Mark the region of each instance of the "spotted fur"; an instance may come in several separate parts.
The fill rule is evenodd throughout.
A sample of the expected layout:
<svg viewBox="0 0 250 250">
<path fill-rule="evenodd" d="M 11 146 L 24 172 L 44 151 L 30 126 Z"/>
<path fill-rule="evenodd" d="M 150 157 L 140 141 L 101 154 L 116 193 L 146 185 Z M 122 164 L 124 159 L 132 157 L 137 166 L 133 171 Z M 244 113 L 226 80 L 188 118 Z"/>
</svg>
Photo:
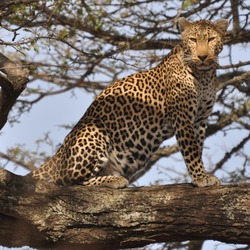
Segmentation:
<svg viewBox="0 0 250 250">
<path fill-rule="evenodd" d="M 194 185 L 201 187 L 215 185 L 219 185 L 220 181 L 216 177 L 206 173 L 202 159 L 202 152 L 206 123 L 215 101 L 217 57 L 222 49 L 222 40 L 228 26 L 228 21 L 224 19 L 215 23 L 205 20 L 198 21 L 191 23 L 184 18 L 180 18 L 178 25 L 182 36 L 182 42 L 174 48 L 160 64 L 153 69 L 131 75 L 113 83 L 100 93 L 77 124 L 65 139 L 63 144 L 52 158 L 38 169 L 30 173 L 34 179 L 51 181 L 61 185 L 74 184 L 107 186 L 115 188 L 121 188 L 127 186 L 132 176 L 144 167 L 163 141 L 175 135 L 181 152 Z"/>
</svg>

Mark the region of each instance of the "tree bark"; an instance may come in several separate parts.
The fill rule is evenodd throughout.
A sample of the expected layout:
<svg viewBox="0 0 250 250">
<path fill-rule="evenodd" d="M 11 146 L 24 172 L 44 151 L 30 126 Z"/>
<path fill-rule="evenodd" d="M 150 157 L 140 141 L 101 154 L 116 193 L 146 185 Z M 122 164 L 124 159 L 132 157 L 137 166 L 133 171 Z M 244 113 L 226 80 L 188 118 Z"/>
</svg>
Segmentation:
<svg viewBox="0 0 250 250">
<path fill-rule="evenodd" d="M 0 109 L 0 130 L 1 130 L 7 121 L 8 115 L 16 100 L 25 88 L 28 81 L 29 70 L 28 69 L 23 67 L 16 64 L 6 57 L 1 53 L 0 54 Z"/>
<path fill-rule="evenodd" d="M 194 187 L 190 184 L 143 187 L 133 187 L 117 190 L 107 188 L 75 186 L 59 187 L 41 182 L 35 183 L 28 177 L 19 177 L 0 168 L 0 245 L 15 247 L 26 245 L 37 248 L 48 247 L 59 249 L 89 249 L 93 250 L 100 249 L 118 249 L 143 246 L 151 243 L 211 239 L 229 243 L 239 243 L 250 244 L 250 184 L 228 185 L 218 187 L 200 188 Z"/>
</svg>

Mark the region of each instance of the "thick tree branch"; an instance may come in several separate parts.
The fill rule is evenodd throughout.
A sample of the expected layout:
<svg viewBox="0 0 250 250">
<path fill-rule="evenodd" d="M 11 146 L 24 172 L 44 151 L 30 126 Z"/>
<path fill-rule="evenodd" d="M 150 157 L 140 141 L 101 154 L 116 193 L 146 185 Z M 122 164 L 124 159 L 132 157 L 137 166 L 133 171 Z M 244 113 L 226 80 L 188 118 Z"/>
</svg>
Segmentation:
<svg viewBox="0 0 250 250">
<path fill-rule="evenodd" d="M 0 9 L 2 9 L 12 6 L 10 5 L 21 4 L 29 4 L 35 2 L 37 2 L 37 0 L 1 0 L 0 5 Z"/>
<path fill-rule="evenodd" d="M 140 246 L 157 242 L 168 242 L 190 240 L 212 239 L 226 242 L 250 244 L 250 184 L 245 184 L 206 188 L 196 188 L 189 184 L 132 188 L 127 188 L 120 190 L 113 190 L 108 188 L 75 186 L 67 187 L 48 186 L 48 192 L 44 192 L 44 186 L 39 184 L 36 188 L 41 193 L 32 191 L 34 184 L 26 177 L 18 177 L 2 169 L 0 173 L 0 216 L 1 220 L 0 227 L 0 245 L 16 247 L 23 245 L 28 245 L 34 247 L 55 247 L 59 249 L 117 249 Z M 14 235 L 15 240 L 9 236 Z"/>
<path fill-rule="evenodd" d="M 0 85 L 1 89 L 0 94 L 0 128 L 1 130 L 7 121 L 8 114 L 15 102 L 18 97 L 24 89 L 28 81 L 28 77 L 29 71 L 26 69 L 24 69 L 14 63 L 9 59 L 6 57 L 1 53 L 0 54 L 0 72 L 1 70 L 0 79 Z"/>
<path fill-rule="evenodd" d="M 235 86 L 239 86 L 241 84 L 245 82 L 246 82 L 248 87 L 250 80 L 250 71 L 248 71 L 244 73 L 239 75 L 236 73 L 234 77 L 233 75 L 233 78 L 221 83 L 217 86 L 217 91 L 218 91 L 229 85 Z"/>
<path fill-rule="evenodd" d="M 239 13 L 238 8 L 239 8 L 239 4 L 238 0 L 230 0 L 232 8 L 233 24 L 233 29 L 235 33 L 239 31 L 240 27 Z"/>
</svg>

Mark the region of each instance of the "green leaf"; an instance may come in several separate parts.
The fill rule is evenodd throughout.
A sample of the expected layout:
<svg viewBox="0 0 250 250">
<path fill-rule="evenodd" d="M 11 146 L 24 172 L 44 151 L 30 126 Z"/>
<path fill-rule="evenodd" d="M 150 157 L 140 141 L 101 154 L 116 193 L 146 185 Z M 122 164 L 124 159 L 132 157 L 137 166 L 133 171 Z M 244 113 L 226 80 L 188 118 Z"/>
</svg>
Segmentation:
<svg viewBox="0 0 250 250">
<path fill-rule="evenodd" d="M 191 0 L 185 0 L 183 4 L 182 9 L 183 10 L 187 9 L 191 4 Z"/>
</svg>

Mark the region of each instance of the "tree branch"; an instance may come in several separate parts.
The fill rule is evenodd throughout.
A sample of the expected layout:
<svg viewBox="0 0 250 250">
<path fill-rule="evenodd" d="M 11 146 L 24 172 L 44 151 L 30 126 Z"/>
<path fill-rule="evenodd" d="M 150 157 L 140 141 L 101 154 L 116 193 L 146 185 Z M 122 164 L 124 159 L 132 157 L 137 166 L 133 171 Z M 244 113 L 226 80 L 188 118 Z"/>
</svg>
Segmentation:
<svg viewBox="0 0 250 250">
<path fill-rule="evenodd" d="M 217 86 L 217 91 L 218 91 L 229 85 L 237 86 L 241 84 L 242 83 L 247 82 L 249 86 L 250 76 L 250 71 L 248 71 L 240 75 L 235 74 L 237 75 L 235 76 L 231 79 L 221 83 Z"/>
<path fill-rule="evenodd" d="M 0 70 L 2 74 L 0 74 L 0 84 L 1 88 L 0 95 L 0 128 L 1 130 L 7 121 L 8 114 L 15 102 L 18 97 L 25 88 L 28 81 L 28 76 L 29 72 L 27 69 L 23 69 L 22 67 L 17 65 L 10 60 L 1 53 L 0 54 Z"/>
<path fill-rule="evenodd" d="M 225 127 L 236 121 L 237 122 L 240 117 L 243 117 L 249 114 L 250 108 L 250 99 L 246 99 L 248 100 L 243 104 L 238 107 L 238 109 L 233 110 L 229 113 L 224 114 L 220 114 L 218 120 L 216 120 L 216 123 L 210 124 L 208 124 L 206 131 L 206 137 L 216 133 L 216 132 L 220 131 Z"/>
<path fill-rule="evenodd" d="M 36 169 L 34 166 L 28 163 L 24 163 L 24 161 L 18 160 L 17 161 L 16 157 L 12 157 L 0 151 L 0 156 L 1 158 L 11 162 L 28 170 L 32 171 Z"/>
<path fill-rule="evenodd" d="M 238 0 L 230 0 L 232 8 L 233 24 L 233 30 L 235 33 L 239 31 L 240 27 L 239 20 L 239 12 L 238 10 L 239 4 Z"/>
<path fill-rule="evenodd" d="M 106 188 L 77 186 L 63 187 L 47 186 L 49 191 L 45 192 L 45 186 L 39 184 L 35 186 L 27 177 L 19 177 L 1 169 L 0 174 L 0 216 L 1 220 L 0 227 L 0 245 L 15 247 L 27 245 L 34 247 L 55 247 L 59 249 L 117 249 L 140 246 L 158 242 L 168 242 L 190 240 L 212 239 L 230 243 L 250 244 L 250 185 L 246 184 L 204 188 L 196 188 L 189 184 L 132 188 L 116 190 Z M 35 188 L 40 192 L 34 192 L 31 188 Z M 15 240 L 11 239 L 10 235 L 14 235 Z"/>
<path fill-rule="evenodd" d="M 246 143 L 250 140 L 250 134 L 244 138 L 241 142 L 230 150 L 230 152 L 226 152 L 223 158 L 218 162 L 217 163 L 214 169 L 213 170 L 214 173 L 217 169 L 221 168 L 222 165 L 231 158 L 231 156 L 239 151 L 243 148 Z"/>
</svg>

